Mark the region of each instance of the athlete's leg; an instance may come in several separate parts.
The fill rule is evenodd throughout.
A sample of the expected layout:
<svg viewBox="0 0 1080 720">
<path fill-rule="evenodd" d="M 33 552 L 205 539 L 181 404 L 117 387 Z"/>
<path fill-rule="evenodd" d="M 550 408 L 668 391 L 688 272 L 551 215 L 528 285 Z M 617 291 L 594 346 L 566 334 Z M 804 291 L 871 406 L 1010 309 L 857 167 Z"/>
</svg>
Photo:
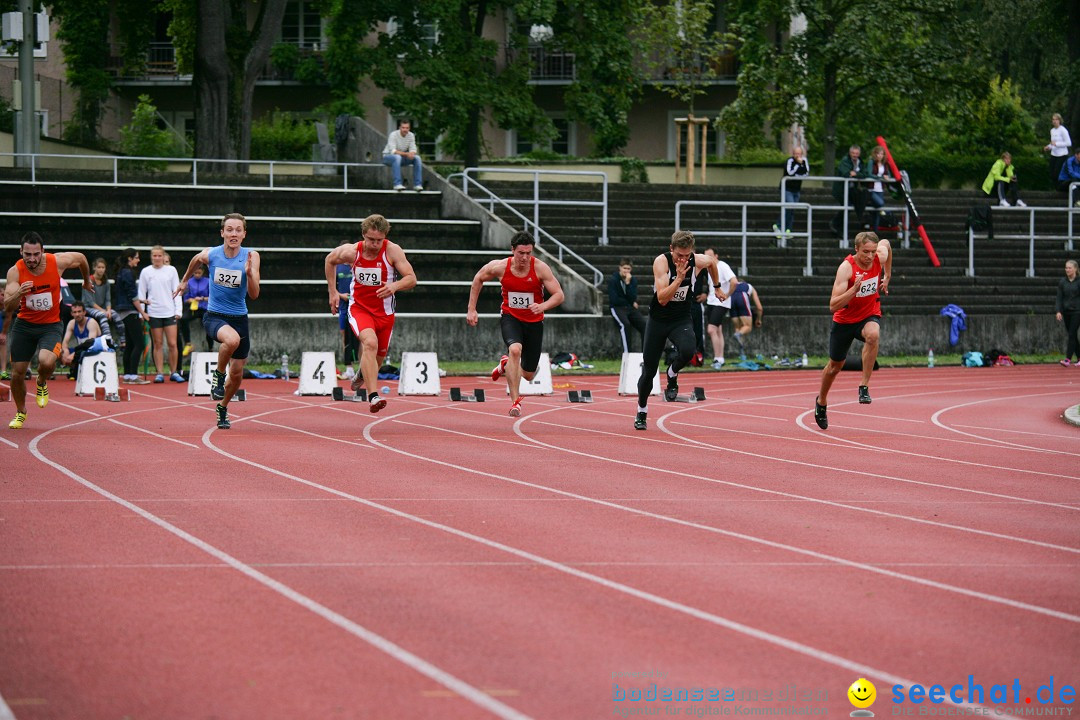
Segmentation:
<svg viewBox="0 0 1080 720">
<path fill-rule="evenodd" d="M 505 372 L 505 376 L 510 397 L 512 404 L 516 404 L 519 398 L 520 382 L 522 377 L 521 358 L 523 345 L 519 342 L 515 342 L 509 345 L 507 353 L 509 359 L 506 365 Z"/>
<path fill-rule="evenodd" d="M 878 355 L 880 332 L 880 325 L 876 322 L 872 321 L 867 323 L 863 326 L 862 333 L 864 344 L 862 351 L 862 385 L 868 387 L 875 362 Z"/>
</svg>

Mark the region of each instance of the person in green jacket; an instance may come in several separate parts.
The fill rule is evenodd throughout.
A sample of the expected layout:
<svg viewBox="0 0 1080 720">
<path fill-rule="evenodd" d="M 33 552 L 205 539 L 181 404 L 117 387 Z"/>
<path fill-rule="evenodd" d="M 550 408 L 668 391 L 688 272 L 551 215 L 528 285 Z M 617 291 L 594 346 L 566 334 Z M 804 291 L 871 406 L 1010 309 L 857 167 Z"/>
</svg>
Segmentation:
<svg viewBox="0 0 1080 720">
<path fill-rule="evenodd" d="M 983 192 L 988 196 L 996 196 L 1000 207 L 1009 207 L 1013 205 L 1020 207 L 1026 207 L 1026 203 L 1018 196 L 1018 183 L 1012 163 L 1010 152 L 1004 152 L 1001 156 L 993 165 L 982 185 Z"/>
</svg>

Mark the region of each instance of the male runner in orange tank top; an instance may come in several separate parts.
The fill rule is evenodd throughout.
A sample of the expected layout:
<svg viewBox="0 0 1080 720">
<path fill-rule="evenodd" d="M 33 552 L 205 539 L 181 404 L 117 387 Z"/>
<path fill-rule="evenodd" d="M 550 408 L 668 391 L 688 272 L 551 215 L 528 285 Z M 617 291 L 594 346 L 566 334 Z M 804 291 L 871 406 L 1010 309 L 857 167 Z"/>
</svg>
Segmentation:
<svg viewBox="0 0 1080 720">
<path fill-rule="evenodd" d="M 42 238 L 35 232 L 28 232 L 22 238 L 20 251 L 22 259 L 9 269 L 4 297 L 4 310 L 18 314 L 9 332 L 9 343 L 12 365 L 11 394 L 17 409 L 15 417 L 9 424 L 9 429 L 22 429 L 27 416 L 25 402 L 25 376 L 34 352 L 38 352 L 38 372 L 36 392 L 36 404 L 43 409 L 49 401 L 48 381 L 52 374 L 61 351 L 63 328 L 60 318 L 60 276 L 68 268 L 77 266 L 83 277 L 83 287 L 92 290 L 93 282 L 86 257 L 82 253 L 70 252 L 53 254 L 44 252 Z"/>
<path fill-rule="evenodd" d="M 508 349 L 492 373 L 493 381 L 505 375 L 512 404 L 508 415 L 514 417 L 520 416 L 519 380 L 532 381 L 539 366 L 543 333 L 544 312 L 560 305 L 565 297 L 558 281 L 547 264 L 533 257 L 534 240 L 527 232 L 518 232 L 511 239 L 512 256 L 507 259 L 495 259 L 483 266 L 475 276 L 471 287 L 467 313 L 467 322 L 471 327 L 478 324 L 477 300 L 485 282 L 499 280 L 502 287 L 501 322 L 502 335 Z M 549 297 L 544 299 L 544 290 Z"/>
</svg>

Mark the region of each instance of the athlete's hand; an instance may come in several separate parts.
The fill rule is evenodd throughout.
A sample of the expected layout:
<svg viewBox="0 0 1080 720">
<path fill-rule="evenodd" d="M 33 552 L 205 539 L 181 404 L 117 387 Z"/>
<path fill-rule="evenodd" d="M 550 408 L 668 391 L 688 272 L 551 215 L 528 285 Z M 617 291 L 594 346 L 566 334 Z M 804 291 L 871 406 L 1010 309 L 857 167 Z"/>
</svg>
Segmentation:
<svg viewBox="0 0 1080 720">
<path fill-rule="evenodd" d="M 529 305 L 529 309 L 531 313 L 535 315 L 539 315 L 544 312 L 540 304 L 535 302 Z"/>
<path fill-rule="evenodd" d="M 681 280 L 684 278 L 688 269 L 688 260 L 684 260 L 680 261 L 676 261 L 675 264 L 677 277 Z"/>
<path fill-rule="evenodd" d="M 888 287 L 890 278 L 887 276 L 882 276 L 880 288 L 881 293 L 888 296 L 889 292 Z"/>
<path fill-rule="evenodd" d="M 468 325 L 472 326 L 476 326 L 478 323 L 478 314 L 475 309 L 471 309 L 467 311 L 466 320 Z"/>
<path fill-rule="evenodd" d="M 26 281 L 20 285 L 19 290 L 19 296 L 23 296 L 28 294 L 32 291 L 33 287 L 33 281 Z"/>
<path fill-rule="evenodd" d="M 336 289 L 329 291 L 329 303 L 332 314 L 338 314 L 339 310 L 339 303 L 341 299 L 339 294 L 337 293 Z"/>
<path fill-rule="evenodd" d="M 187 287 L 187 283 L 183 282 L 180 282 L 177 287 L 174 291 L 172 295 L 174 298 L 181 295 L 186 291 Z"/>
<path fill-rule="evenodd" d="M 393 295 L 395 290 L 391 289 L 391 284 L 383 284 L 378 287 L 376 291 L 376 297 L 380 299 L 384 299 Z"/>
</svg>

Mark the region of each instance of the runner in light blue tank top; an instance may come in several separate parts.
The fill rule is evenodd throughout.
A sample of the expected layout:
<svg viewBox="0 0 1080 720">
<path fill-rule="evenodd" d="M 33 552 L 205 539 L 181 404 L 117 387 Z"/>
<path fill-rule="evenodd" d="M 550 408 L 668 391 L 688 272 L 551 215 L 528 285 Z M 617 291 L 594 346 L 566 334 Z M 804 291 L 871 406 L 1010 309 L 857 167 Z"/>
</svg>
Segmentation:
<svg viewBox="0 0 1080 720">
<path fill-rule="evenodd" d="M 238 316 L 247 314 L 246 298 L 247 292 L 247 278 L 245 270 L 249 250 L 241 246 L 237 255 L 232 258 L 226 257 L 224 245 L 211 248 L 208 255 L 210 284 L 208 311 L 225 315 Z"/>
<path fill-rule="evenodd" d="M 227 409 L 230 401 L 242 383 L 243 369 L 250 350 L 250 342 L 246 300 L 259 298 L 261 277 L 261 259 L 258 252 L 241 247 L 247 231 L 246 219 L 239 213 L 229 213 L 221 220 L 222 245 L 205 249 L 193 257 L 175 292 L 178 296 L 186 290 L 187 282 L 201 263 L 209 267 L 209 297 L 207 310 L 203 317 L 203 325 L 208 337 L 219 343 L 217 365 L 210 380 L 210 396 L 219 402 L 216 407 L 218 429 L 227 429 L 231 427 Z"/>
</svg>

